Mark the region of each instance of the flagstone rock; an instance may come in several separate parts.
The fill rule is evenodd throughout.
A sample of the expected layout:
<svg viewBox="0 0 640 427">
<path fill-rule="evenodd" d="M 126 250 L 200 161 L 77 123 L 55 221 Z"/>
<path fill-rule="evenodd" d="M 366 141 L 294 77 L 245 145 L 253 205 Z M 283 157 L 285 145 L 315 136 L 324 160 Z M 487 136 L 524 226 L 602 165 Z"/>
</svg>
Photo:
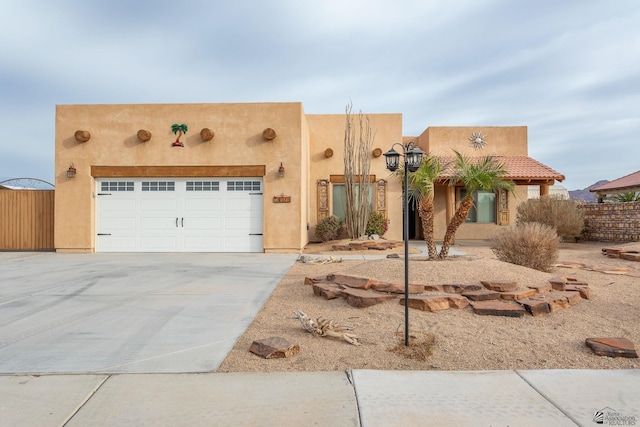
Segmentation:
<svg viewBox="0 0 640 427">
<path fill-rule="evenodd" d="M 553 290 L 560 291 L 564 291 L 566 288 L 566 281 L 561 277 L 554 277 L 548 280 Z"/>
<path fill-rule="evenodd" d="M 526 312 L 525 308 L 513 301 L 491 300 L 489 301 L 472 301 L 471 304 L 475 313 L 481 315 L 505 316 L 508 317 L 522 317 Z"/>
<path fill-rule="evenodd" d="M 424 285 L 424 290 L 428 292 L 438 292 L 445 293 L 460 294 L 467 291 L 477 291 L 486 289 L 480 284 L 476 284 L 473 283 L 469 284 L 446 284 L 428 285 Z"/>
<path fill-rule="evenodd" d="M 552 291 L 552 287 L 551 283 L 545 283 L 543 284 L 539 284 L 529 285 L 528 288 L 533 289 L 538 293 L 544 293 Z"/>
<path fill-rule="evenodd" d="M 554 265 L 557 267 L 560 267 L 576 269 L 581 268 L 587 267 L 587 265 L 583 263 L 573 262 L 560 262 Z"/>
<path fill-rule="evenodd" d="M 312 284 L 314 295 L 322 297 L 328 300 L 338 298 L 343 296 L 343 288 L 338 285 L 331 283 L 316 283 Z"/>
<path fill-rule="evenodd" d="M 518 284 L 514 281 L 502 280 L 481 280 L 481 284 L 486 288 L 493 291 L 502 292 L 507 292 L 516 290 Z"/>
<path fill-rule="evenodd" d="M 468 299 L 474 301 L 482 301 L 500 299 L 500 292 L 491 291 L 487 289 L 483 290 L 473 290 L 465 291 L 461 294 Z"/>
<path fill-rule="evenodd" d="M 383 293 L 371 290 L 358 289 L 354 288 L 346 288 L 342 290 L 343 297 L 345 296 L 349 305 L 358 308 L 363 308 L 378 304 L 396 298 L 396 295 Z"/>
<path fill-rule="evenodd" d="M 369 289 L 374 281 L 372 279 L 366 278 L 357 277 L 345 275 L 336 274 L 327 276 L 327 279 L 332 282 L 340 285 L 352 288 L 363 289 Z"/>
<path fill-rule="evenodd" d="M 640 262 L 640 253 L 634 252 L 624 252 L 620 254 L 620 258 L 625 260 L 632 261 Z"/>
<path fill-rule="evenodd" d="M 287 358 L 299 353 L 300 349 L 299 344 L 292 344 L 287 339 L 280 337 L 273 337 L 254 341 L 252 342 L 249 351 L 266 359 L 279 358 Z"/>
<path fill-rule="evenodd" d="M 535 317 L 543 316 L 550 314 L 551 310 L 550 305 L 547 301 L 541 300 L 536 300 L 527 298 L 518 300 L 517 299 L 517 303 L 523 306 L 528 313 Z"/>
<path fill-rule="evenodd" d="M 602 356 L 615 357 L 638 358 L 638 354 L 634 347 L 634 344 L 626 338 L 615 337 L 611 338 L 605 338 L 587 338 L 585 341 L 586 345 L 591 348 L 596 355 Z"/>
<path fill-rule="evenodd" d="M 603 254 L 611 258 L 619 258 L 619 256 L 623 251 L 624 253 L 624 249 L 620 248 L 603 248 L 602 250 Z"/>
<path fill-rule="evenodd" d="M 444 293 L 453 293 L 460 294 L 466 291 L 479 291 L 485 289 L 481 284 L 443 284 L 442 286 Z"/>
<path fill-rule="evenodd" d="M 353 246 L 348 245 L 333 245 L 332 248 L 333 251 L 346 251 L 357 250 L 352 247 Z"/>
<path fill-rule="evenodd" d="M 409 297 L 408 303 L 409 307 L 423 311 L 434 311 L 445 310 L 451 308 L 464 308 L 469 305 L 469 301 L 464 296 L 453 294 L 447 295 L 418 295 Z M 400 304 L 404 306 L 404 298 L 400 298 Z"/>
<path fill-rule="evenodd" d="M 612 269 L 603 269 L 595 270 L 593 271 L 598 271 L 602 273 L 608 274 L 621 275 L 625 275 L 629 273 L 630 273 L 631 269 L 629 268 L 614 268 Z"/>
<path fill-rule="evenodd" d="M 578 303 L 582 300 L 582 295 L 581 297 L 580 292 L 572 291 L 568 290 L 564 292 L 560 292 L 568 301 L 570 305 L 574 305 Z"/>
<path fill-rule="evenodd" d="M 565 280 L 566 284 L 583 285 L 588 286 L 588 283 L 584 281 L 578 279 L 574 277 L 570 277 L 564 276 L 563 277 Z"/>
<path fill-rule="evenodd" d="M 591 299 L 592 295 L 592 291 L 591 290 L 588 286 L 582 285 L 576 285 L 568 284 L 566 287 L 565 291 L 579 292 L 581 298 L 586 299 Z"/>
<path fill-rule="evenodd" d="M 570 285 L 575 285 L 588 286 L 588 283 L 580 280 L 574 277 L 560 276 L 555 276 L 548 280 L 554 290 L 561 291 L 565 291 L 567 285 L 572 284 Z"/>
<path fill-rule="evenodd" d="M 530 297 L 531 300 L 543 301 L 549 304 L 550 311 L 553 312 L 570 307 L 570 306 L 578 303 L 582 298 L 579 292 L 559 291 L 554 291 L 544 294 L 537 294 Z"/>
<path fill-rule="evenodd" d="M 381 292 L 387 292 L 399 294 L 405 293 L 404 284 L 373 281 L 371 284 L 370 289 Z M 424 285 L 412 284 L 408 284 L 408 292 L 411 294 L 419 294 L 424 292 Z"/>
<path fill-rule="evenodd" d="M 327 279 L 327 276 L 320 276 L 318 277 L 312 278 L 308 277 L 305 277 L 304 284 L 307 285 L 312 285 L 316 283 L 331 283 L 331 281 Z"/>
<path fill-rule="evenodd" d="M 508 292 L 504 292 L 500 293 L 500 298 L 507 300 L 515 300 L 527 298 L 536 294 L 536 290 L 532 289 L 524 289 L 518 290 Z"/>
</svg>

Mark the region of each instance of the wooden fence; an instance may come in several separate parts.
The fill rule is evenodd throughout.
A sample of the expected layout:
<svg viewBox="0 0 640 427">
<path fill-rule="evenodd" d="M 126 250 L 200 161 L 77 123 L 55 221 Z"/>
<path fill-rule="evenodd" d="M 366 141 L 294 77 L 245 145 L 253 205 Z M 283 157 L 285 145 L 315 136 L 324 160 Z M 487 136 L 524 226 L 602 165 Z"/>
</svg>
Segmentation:
<svg viewBox="0 0 640 427">
<path fill-rule="evenodd" d="M 0 190 L 0 250 L 54 250 L 54 190 Z"/>
</svg>

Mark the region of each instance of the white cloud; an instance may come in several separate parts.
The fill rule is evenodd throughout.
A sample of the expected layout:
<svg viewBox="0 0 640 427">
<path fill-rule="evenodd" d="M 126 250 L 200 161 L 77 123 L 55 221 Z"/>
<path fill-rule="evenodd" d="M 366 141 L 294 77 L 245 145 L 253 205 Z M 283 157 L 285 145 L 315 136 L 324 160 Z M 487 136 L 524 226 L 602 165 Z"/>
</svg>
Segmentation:
<svg viewBox="0 0 640 427">
<path fill-rule="evenodd" d="M 0 33 L 0 89 L 0 125 L 4 129 L 30 129 L 19 137 L 20 144 L 0 144 L 0 175 L 24 175 L 23 171 L 41 179 L 53 180 L 54 105 L 62 103 L 225 102 L 300 101 L 308 113 L 342 114 L 349 99 L 358 111 L 403 113 L 405 135 L 414 135 L 433 125 L 528 125 L 530 154 L 566 175 L 568 188 L 583 188 L 600 179 L 612 179 L 637 170 L 640 151 L 632 141 L 640 131 L 637 107 L 640 103 L 640 63 L 634 54 L 640 50 L 640 5 L 634 0 L 608 2 L 585 0 L 524 2 L 500 0 L 482 1 L 355 0 L 347 2 L 335 0 L 313 1 L 276 0 L 268 2 L 186 0 L 182 2 L 156 1 L 100 2 L 25 0 L 7 0 L 0 4 L 0 16 L 5 17 Z"/>
</svg>

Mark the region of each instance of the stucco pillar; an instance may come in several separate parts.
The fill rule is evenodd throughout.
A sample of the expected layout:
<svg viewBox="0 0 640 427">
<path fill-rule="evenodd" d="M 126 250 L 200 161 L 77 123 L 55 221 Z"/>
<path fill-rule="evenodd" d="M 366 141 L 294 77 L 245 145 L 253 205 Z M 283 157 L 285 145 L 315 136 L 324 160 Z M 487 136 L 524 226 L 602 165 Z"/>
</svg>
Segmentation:
<svg viewBox="0 0 640 427">
<path fill-rule="evenodd" d="M 549 194 L 549 185 L 540 185 L 540 196 L 548 196 Z"/>
</svg>

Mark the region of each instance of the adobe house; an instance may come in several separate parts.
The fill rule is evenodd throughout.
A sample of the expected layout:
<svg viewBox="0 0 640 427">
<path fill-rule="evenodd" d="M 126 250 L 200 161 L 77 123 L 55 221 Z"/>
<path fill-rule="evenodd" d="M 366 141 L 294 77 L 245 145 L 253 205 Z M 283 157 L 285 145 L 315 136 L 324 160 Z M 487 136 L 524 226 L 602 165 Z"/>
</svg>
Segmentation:
<svg viewBox="0 0 640 427">
<path fill-rule="evenodd" d="M 57 105 L 56 110 L 55 162 L 55 249 L 61 252 L 297 252 L 314 239 L 315 224 L 327 215 L 343 213 L 344 171 L 343 154 L 345 115 L 306 115 L 301 102 L 287 103 L 103 105 Z M 542 195 L 549 186 L 564 179 L 562 175 L 528 157 L 527 127 L 433 127 L 413 138 L 402 137 L 402 114 L 367 114 L 375 134 L 371 155 L 372 208 L 384 214 L 391 222 L 385 238 L 402 240 L 401 182 L 386 169 L 384 154 L 396 142 L 416 141 L 424 151 L 435 155 L 452 156 L 452 148 L 473 156 L 500 155 L 518 187 L 514 194 L 480 194 L 472 219 L 461 227 L 457 235 L 461 239 L 486 239 L 501 227 L 514 223 L 516 205 L 527 199 L 527 185 L 540 185 Z M 436 238 L 441 240 L 462 190 L 442 181 L 436 190 Z"/>
</svg>

